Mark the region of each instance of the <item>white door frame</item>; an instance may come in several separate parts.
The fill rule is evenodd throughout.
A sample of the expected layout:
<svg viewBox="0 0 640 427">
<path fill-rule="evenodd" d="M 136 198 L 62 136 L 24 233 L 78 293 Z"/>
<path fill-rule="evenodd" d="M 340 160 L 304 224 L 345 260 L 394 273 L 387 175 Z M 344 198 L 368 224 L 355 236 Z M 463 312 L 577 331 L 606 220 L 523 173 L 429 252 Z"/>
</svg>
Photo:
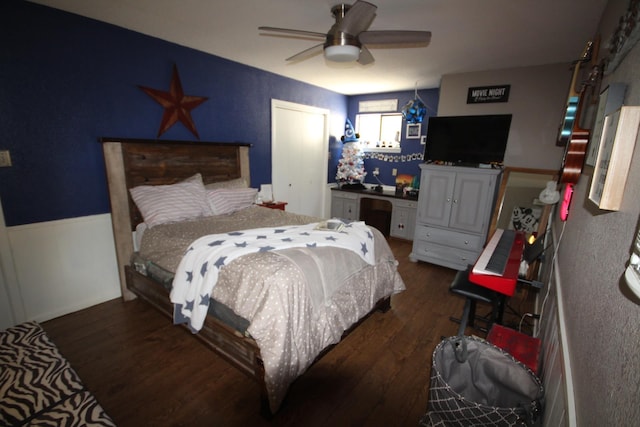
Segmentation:
<svg viewBox="0 0 640 427">
<path fill-rule="evenodd" d="M 319 183 L 315 197 L 319 197 L 321 205 L 319 216 L 323 217 L 327 217 L 327 203 L 326 203 L 328 172 L 329 136 L 330 110 L 276 99 L 271 99 L 271 119 L 272 141 L 272 182 L 275 171 L 274 164 L 274 145 L 276 138 L 276 131 L 275 120 L 277 109 L 285 109 L 324 116 L 324 127 L 322 139 L 327 145 L 323 150 L 322 165 L 322 172 L 321 182 Z"/>
<path fill-rule="evenodd" d="M 3 314 L 2 323 L 12 323 L 0 325 L 0 330 L 26 321 L 26 313 L 14 263 L 9 236 L 4 217 L 1 200 L 0 201 L 0 296 L 3 301 L 0 306 L 3 311 L 8 310 Z"/>
</svg>

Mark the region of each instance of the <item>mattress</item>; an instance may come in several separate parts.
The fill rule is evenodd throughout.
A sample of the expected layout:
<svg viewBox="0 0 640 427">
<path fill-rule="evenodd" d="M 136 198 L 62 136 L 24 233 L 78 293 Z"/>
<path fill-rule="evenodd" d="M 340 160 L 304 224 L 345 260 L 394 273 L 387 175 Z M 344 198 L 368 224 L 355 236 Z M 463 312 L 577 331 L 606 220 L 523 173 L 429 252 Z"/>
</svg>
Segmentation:
<svg viewBox="0 0 640 427">
<path fill-rule="evenodd" d="M 131 264 L 137 272 L 153 279 L 158 285 L 163 287 L 167 292 L 171 292 L 174 273 L 163 268 L 152 261 L 143 258 L 139 252 L 135 252 L 132 257 Z M 230 308 L 211 297 L 209 305 L 208 313 L 225 324 L 241 334 L 248 337 L 250 336 L 247 330 L 249 324 L 248 320 L 238 315 Z"/>
</svg>

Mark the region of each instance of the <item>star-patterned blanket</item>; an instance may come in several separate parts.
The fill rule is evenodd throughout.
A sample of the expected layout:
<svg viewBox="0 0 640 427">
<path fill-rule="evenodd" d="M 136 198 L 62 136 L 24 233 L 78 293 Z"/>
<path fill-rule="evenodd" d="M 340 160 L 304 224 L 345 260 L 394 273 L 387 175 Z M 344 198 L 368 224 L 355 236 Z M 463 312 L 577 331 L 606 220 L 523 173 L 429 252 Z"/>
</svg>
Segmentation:
<svg viewBox="0 0 640 427">
<path fill-rule="evenodd" d="M 242 256 L 251 253 L 276 251 L 291 248 L 333 247 L 346 249 L 358 254 L 364 261 L 371 265 L 375 264 L 374 236 L 364 222 L 353 222 L 345 225 L 339 232 L 318 229 L 318 223 L 270 228 L 260 228 L 205 236 L 198 239 L 189 247 L 177 268 L 170 297 L 174 307 L 174 324 L 187 323 L 193 332 L 199 331 L 202 327 L 208 311 L 210 297 L 214 287 L 217 283 L 220 269 Z"/>
</svg>

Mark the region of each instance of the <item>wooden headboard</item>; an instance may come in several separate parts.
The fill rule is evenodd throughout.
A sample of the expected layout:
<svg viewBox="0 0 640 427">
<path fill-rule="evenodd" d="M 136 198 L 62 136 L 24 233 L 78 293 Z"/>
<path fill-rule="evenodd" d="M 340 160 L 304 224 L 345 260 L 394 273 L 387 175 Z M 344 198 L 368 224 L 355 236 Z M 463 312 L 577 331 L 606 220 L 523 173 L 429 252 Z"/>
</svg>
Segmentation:
<svg viewBox="0 0 640 427">
<path fill-rule="evenodd" d="M 199 172 L 205 184 L 224 181 L 242 177 L 250 184 L 249 159 L 250 144 L 244 143 L 197 142 L 183 141 L 167 141 L 136 139 L 101 138 L 105 162 L 111 208 L 112 221 L 122 293 L 126 300 L 135 298 L 134 294 L 127 289 L 124 268 L 130 261 L 133 250 L 132 232 L 138 223 L 142 222 L 142 218 L 129 193 L 129 189 L 139 185 L 155 185 L 172 184 L 183 180 Z"/>
</svg>

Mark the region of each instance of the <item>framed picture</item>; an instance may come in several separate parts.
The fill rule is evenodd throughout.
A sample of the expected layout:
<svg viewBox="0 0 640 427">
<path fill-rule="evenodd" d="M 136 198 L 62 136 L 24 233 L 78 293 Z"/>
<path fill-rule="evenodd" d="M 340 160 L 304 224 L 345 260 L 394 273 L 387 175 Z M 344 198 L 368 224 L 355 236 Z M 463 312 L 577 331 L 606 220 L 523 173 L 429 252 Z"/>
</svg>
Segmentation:
<svg viewBox="0 0 640 427">
<path fill-rule="evenodd" d="M 596 163 L 593 174 L 588 198 L 600 209 L 605 210 L 616 211 L 620 209 L 631 161 L 629 153 L 633 152 L 640 122 L 640 107 L 632 106 L 623 106 L 618 110 L 605 117 Z"/>
<path fill-rule="evenodd" d="M 420 123 L 416 124 L 407 123 L 406 134 L 406 138 L 409 139 L 420 139 L 421 133 L 421 125 Z"/>
<path fill-rule="evenodd" d="M 591 166 L 595 166 L 602 137 L 605 117 L 619 109 L 622 105 L 626 90 L 626 85 L 622 83 L 612 83 L 600 93 L 598 105 L 594 124 L 592 130 L 585 163 Z"/>
</svg>

